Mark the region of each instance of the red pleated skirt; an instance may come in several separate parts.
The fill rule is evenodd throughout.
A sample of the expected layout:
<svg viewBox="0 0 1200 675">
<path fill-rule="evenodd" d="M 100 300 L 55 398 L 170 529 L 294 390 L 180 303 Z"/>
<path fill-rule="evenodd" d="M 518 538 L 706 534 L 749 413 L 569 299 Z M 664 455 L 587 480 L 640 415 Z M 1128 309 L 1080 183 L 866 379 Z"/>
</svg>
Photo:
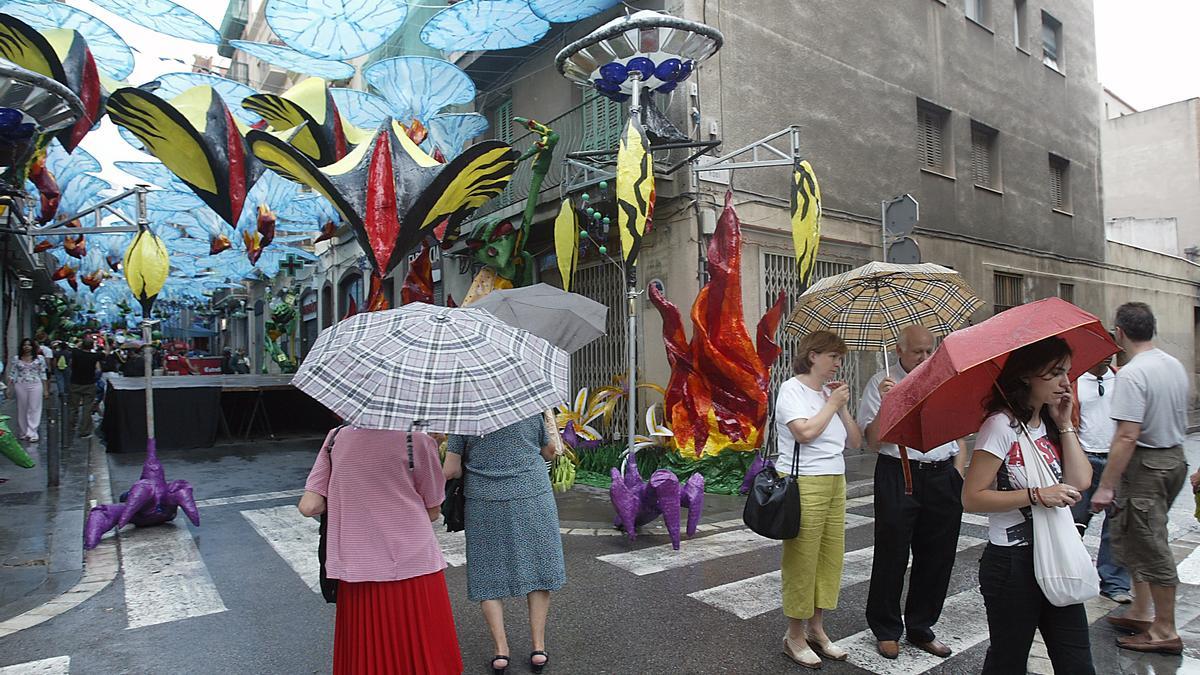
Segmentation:
<svg viewBox="0 0 1200 675">
<path fill-rule="evenodd" d="M 336 611 L 333 672 L 337 675 L 383 675 L 400 674 L 457 675 L 463 672 L 463 665 L 444 573 L 439 572 L 398 581 L 380 582 L 339 583 Z"/>
</svg>

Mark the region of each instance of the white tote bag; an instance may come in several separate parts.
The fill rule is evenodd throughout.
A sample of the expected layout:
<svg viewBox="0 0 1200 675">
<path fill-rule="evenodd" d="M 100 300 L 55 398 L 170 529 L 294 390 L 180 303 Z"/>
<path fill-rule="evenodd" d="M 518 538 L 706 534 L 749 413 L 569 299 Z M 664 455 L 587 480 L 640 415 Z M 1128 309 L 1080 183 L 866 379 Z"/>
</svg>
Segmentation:
<svg viewBox="0 0 1200 675">
<path fill-rule="evenodd" d="M 1063 607 L 1081 603 L 1099 595 L 1100 590 L 1097 570 L 1076 528 L 1069 508 L 1049 507 L 1034 505 L 1032 509 L 1034 532 L 1034 570 L 1037 581 L 1047 599 L 1056 606 Z M 1049 487 L 1059 483 L 1041 452 L 1036 447 L 1027 429 L 1022 424 L 1022 432 L 1019 436 L 1029 487 Z"/>
</svg>

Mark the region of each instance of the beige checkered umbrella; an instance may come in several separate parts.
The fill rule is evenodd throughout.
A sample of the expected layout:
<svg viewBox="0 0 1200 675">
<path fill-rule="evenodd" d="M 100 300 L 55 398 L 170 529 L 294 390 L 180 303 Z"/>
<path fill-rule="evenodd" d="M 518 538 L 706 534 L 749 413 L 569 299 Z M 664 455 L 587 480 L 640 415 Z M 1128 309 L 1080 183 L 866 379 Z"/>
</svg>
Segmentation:
<svg viewBox="0 0 1200 675">
<path fill-rule="evenodd" d="M 838 334 L 853 351 L 886 351 L 895 345 L 900 330 L 908 325 L 920 324 L 937 336 L 944 336 L 961 326 L 983 304 L 960 274 L 949 268 L 929 263 L 910 265 L 873 262 L 818 282 L 801 295 L 785 326 L 787 333 L 804 334 L 818 330 L 830 330 Z"/>
</svg>

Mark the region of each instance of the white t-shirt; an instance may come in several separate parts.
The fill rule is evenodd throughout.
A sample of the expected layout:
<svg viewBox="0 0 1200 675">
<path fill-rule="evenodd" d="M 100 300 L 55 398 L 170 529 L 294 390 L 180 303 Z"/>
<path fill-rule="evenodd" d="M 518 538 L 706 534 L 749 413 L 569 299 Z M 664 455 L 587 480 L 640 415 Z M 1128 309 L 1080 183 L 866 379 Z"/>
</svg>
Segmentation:
<svg viewBox="0 0 1200 675">
<path fill-rule="evenodd" d="M 813 390 L 794 377 L 781 384 L 776 400 L 775 415 L 778 456 L 776 460 L 776 470 L 781 473 L 791 473 L 795 439 L 787 425 L 793 420 L 813 418 L 825 405 L 829 394 L 827 389 Z M 798 475 L 841 475 L 845 473 L 844 453 L 847 436 L 846 427 L 836 413 L 820 435 L 809 444 L 800 444 L 800 454 L 798 468 Z"/>
<path fill-rule="evenodd" d="M 1185 369 L 1179 361 L 1160 349 L 1154 348 L 1136 355 L 1120 370 L 1116 378 L 1111 413 L 1115 420 L 1140 423 L 1141 429 L 1137 445 L 1150 448 L 1169 448 L 1183 443 L 1186 433 L 1190 379 Z"/>
<path fill-rule="evenodd" d="M 1019 429 L 1012 427 L 1012 419 L 1006 412 L 997 412 L 988 417 L 984 422 L 976 438 L 976 450 L 983 450 L 1001 459 L 1002 463 L 997 473 L 994 485 L 998 491 L 1025 490 L 1028 486 L 1026 463 L 1018 439 Z M 1033 541 L 1032 511 L 1028 505 L 1019 509 L 989 514 L 989 542 L 999 546 L 1031 545 Z M 1043 422 L 1038 428 L 1029 427 L 1030 436 L 1047 461 L 1057 479 L 1062 480 L 1061 452 L 1046 435 L 1046 426 Z"/>
<path fill-rule="evenodd" d="M 864 430 L 878 416 L 882 402 L 878 387 L 887 374 L 886 371 L 879 371 L 868 383 L 862 395 L 856 420 L 860 428 Z M 925 452 L 912 448 L 906 450 L 910 461 L 927 462 L 940 462 L 955 456 L 960 451 L 957 442 L 951 441 Z M 882 442 L 878 453 L 900 459 L 899 449 L 895 444 Z M 891 370 L 891 378 L 898 383 L 908 374 L 898 363 Z"/>
<path fill-rule="evenodd" d="M 1086 371 L 1077 381 L 1077 397 L 1080 407 L 1080 418 L 1079 439 L 1082 446 L 1087 452 L 1107 454 L 1117 426 L 1111 416 L 1111 406 L 1115 389 L 1115 374 L 1110 368 L 1100 379 Z M 1105 394 L 1100 394 L 1101 388 Z"/>
</svg>

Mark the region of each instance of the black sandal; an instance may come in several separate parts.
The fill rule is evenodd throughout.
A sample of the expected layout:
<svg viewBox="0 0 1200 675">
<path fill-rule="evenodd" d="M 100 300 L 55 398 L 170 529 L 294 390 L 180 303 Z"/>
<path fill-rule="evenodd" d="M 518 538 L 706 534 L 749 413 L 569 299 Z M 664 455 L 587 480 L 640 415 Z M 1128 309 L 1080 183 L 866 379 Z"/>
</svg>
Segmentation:
<svg viewBox="0 0 1200 675">
<path fill-rule="evenodd" d="M 533 673 L 537 674 L 542 673 L 544 669 L 549 663 L 549 656 L 546 651 L 538 650 L 530 653 L 530 666 Z M 533 663 L 533 658 L 536 656 L 542 656 L 546 658 L 546 660 L 540 664 Z"/>
<path fill-rule="evenodd" d="M 497 655 L 492 658 L 491 665 L 493 675 L 504 675 L 510 663 L 510 658 L 506 655 Z M 495 665 L 495 661 L 504 659 L 505 663 L 504 667 L 498 668 Z"/>
</svg>

